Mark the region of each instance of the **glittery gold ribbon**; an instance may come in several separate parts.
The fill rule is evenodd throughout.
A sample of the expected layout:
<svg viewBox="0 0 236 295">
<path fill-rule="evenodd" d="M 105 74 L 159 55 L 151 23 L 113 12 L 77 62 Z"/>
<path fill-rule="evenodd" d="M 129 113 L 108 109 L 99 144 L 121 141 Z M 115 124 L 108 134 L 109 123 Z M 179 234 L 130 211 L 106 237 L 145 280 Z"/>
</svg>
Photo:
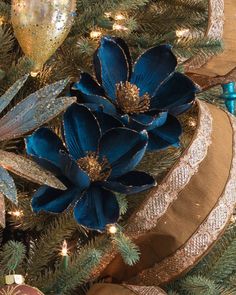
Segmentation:
<svg viewBox="0 0 236 295">
<path fill-rule="evenodd" d="M 223 232 L 232 214 L 236 201 L 236 124 L 235 119 L 225 112 L 198 100 L 199 108 L 199 123 L 192 142 L 159 187 L 153 189 L 139 209 L 129 220 L 127 232 L 139 246 L 142 254 L 140 262 L 132 267 L 126 266 L 113 248 L 104 258 L 94 275 L 105 277 L 110 276 L 120 282 L 125 281 L 129 284 L 139 286 L 139 290 L 145 286 L 156 286 L 172 280 L 193 266 L 206 253 Z M 160 208 L 156 202 L 162 200 L 165 205 Z M 164 195 L 168 193 L 168 198 Z M 197 216 L 199 211 L 201 215 Z"/>
</svg>

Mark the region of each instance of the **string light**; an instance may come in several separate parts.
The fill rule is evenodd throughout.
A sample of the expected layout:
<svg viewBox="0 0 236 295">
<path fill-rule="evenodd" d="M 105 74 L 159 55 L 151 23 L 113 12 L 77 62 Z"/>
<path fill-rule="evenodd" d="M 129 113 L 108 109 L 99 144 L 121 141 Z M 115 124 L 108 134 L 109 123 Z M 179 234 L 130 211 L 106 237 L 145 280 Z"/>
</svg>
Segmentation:
<svg viewBox="0 0 236 295">
<path fill-rule="evenodd" d="M 113 30 L 123 31 L 127 31 L 128 29 L 128 28 L 122 25 L 115 23 L 113 25 Z"/>
<path fill-rule="evenodd" d="M 4 21 L 4 17 L 0 17 L 0 25 L 3 25 Z"/>
<path fill-rule="evenodd" d="M 94 39 L 99 38 L 102 34 L 102 32 L 100 31 L 94 31 L 96 30 L 90 32 L 90 38 Z"/>
<path fill-rule="evenodd" d="M 108 232 L 111 234 L 116 234 L 118 230 L 117 226 L 115 225 L 109 225 L 108 228 Z"/>
<path fill-rule="evenodd" d="M 190 30 L 188 29 L 179 29 L 181 30 L 176 30 L 176 35 L 178 38 L 187 37 L 189 34 Z"/>
<path fill-rule="evenodd" d="M 106 18 L 110 18 L 112 14 L 110 13 L 112 12 L 105 12 L 104 15 Z"/>
<path fill-rule="evenodd" d="M 68 246 L 66 240 L 64 240 L 63 243 L 61 251 L 61 256 L 68 256 Z"/>
<path fill-rule="evenodd" d="M 127 18 L 125 16 L 121 14 L 117 14 L 117 16 L 116 14 L 114 19 L 117 21 L 121 20 L 125 20 Z"/>
<path fill-rule="evenodd" d="M 14 211 L 10 211 L 7 213 L 17 218 L 19 218 L 23 216 L 24 215 L 22 210 L 18 210 Z"/>
<path fill-rule="evenodd" d="M 31 77 L 35 77 L 40 73 L 38 72 L 33 72 L 33 71 L 30 73 Z"/>
<path fill-rule="evenodd" d="M 196 121 L 194 119 L 190 118 L 189 121 L 189 126 L 191 127 L 195 127 L 196 125 Z"/>
<path fill-rule="evenodd" d="M 62 246 L 61 252 L 60 253 L 62 257 L 62 264 L 64 269 L 66 270 L 68 268 L 69 262 L 68 247 L 66 240 L 64 240 Z"/>
</svg>

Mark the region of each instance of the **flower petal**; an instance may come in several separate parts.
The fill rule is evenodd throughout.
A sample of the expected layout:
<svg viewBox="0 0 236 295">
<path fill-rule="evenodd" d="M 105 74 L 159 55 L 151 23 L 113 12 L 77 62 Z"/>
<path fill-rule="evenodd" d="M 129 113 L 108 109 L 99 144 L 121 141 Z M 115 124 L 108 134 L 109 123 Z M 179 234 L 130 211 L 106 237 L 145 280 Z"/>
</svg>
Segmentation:
<svg viewBox="0 0 236 295">
<path fill-rule="evenodd" d="M 105 93 L 103 88 L 94 80 L 92 76 L 91 76 L 87 73 L 81 73 L 81 76 L 79 82 L 74 83 L 71 88 L 72 92 L 72 96 L 73 95 L 73 91 L 79 91 L 84 94 L 87 95 L 93 95 L 104 96 Z"/>
<path fill-rule="evenodd" d="M 78 223 L 88 228 L 97 230 L 104 231 L 107 224 L 115 223 L 119 217 L 119 206 L 115 195 L 110 191 L 101 187 L 97 186 L 92 186 L 86 191 L 85 191 L 81 199 L 77 203 L 74 209 L 74 216 Z"/>
<path fill-rule="evenodd" d="M 113 179 L 122 175 L 134 169 L 138 164 L 141 160 L 145 152 L 147 146 L 148 140 L 148 136 L 146 130 L 139 133 L 130 129 L 126 128 L 114 128 L 105 133 L 102 137 L 99 144 L 99 153 L 101 158 L 105 157 L 109 162 L 112 168 L 110 178 Z"/>
<path fill-rule="evenodd" d="M 60 164 L 60 151 L 62 150 L 66 151 L 62 141 L 61 140 L 54 132 L 47 128 L 42 127 L 34 132 L 31 136 L 26 137 L 25 144 L 26 142 L 26 151 L 28 155 L 35 156 L 38 158 L 43 158 L 41 159 L 47 160 L 58 168 L 62 168 Z M 39 163 L 40 165 L 40 160 Z"/>
<path fill-rule="evenodd" d="M 94 53 L 93 57 L 93 61 L 95 73 L 96 78 L 98 82 L 102 85 L 101 67 L 100 58 L 99 60 L 98 53 L 98 48 Z"/>
<path fill-rule="evenodd" d="M 107 94 L 111 99 L 116 100 L 116 84 L 122 82 L 128 81 L 128 64 L 124 52 L 120 46 L 108 37 L 103 37 L 101 40 L 100 47 L 98 48 L 97 55 L 99 59 L 101 66 L 101 70 L 102 84 Z"/>
<path fill-rule="evenodd" d="M 129 71 L 129 75 L 128 79 L 129 81 L 132 71 L 132 60 L 128 45 L 126 43 L 122 38 L 116 37 L 106 36 L 111 40 L 112 40 L 120 46 L 124 52 L 128 63 Z"/>
<path fill-rule="evenodd" d="M 184 105 L 173 107 L 172 109 L 172 106 L 169 110 L 169 113 L 175 116 L 177 116 L 189 110 L 193 105 L 194 101 L 189 102 L 191 103 L 182 104 Z"/>
<path fill-rule="evenodd" d="M 84 94 L 82 95 L 78 93 L 77 96 L 79 104 L 80 103 L 90 103 L 95 104 L 98 106 L 103 108 L 104 112 L 106 112 L 110 114 L 116 114 L 116 108 L 114 104 L 109 101 L 109 100 L 104 97 L 96 95 L 86 95 Z"/>
<path fill-rule="evenodd" d="M 175 145 L 179 143 L 179 137 L 182 133 L 182 129 L 180 124 L 178 120 L 173 116 L 169 114 L 166 123 L 160 127 L 158 127 L 148 132 L 149 138 L 148 147 L 148 151 L 157 150 L 166 148 L 171 145 Z"/>
<path fill-rule="evenodd" d="M 156 91 L 162 82 L 168 78 L 170 74 L 174 71 L 177 64 L 177 60 L 173 53 L 172 53 L 170 45 L 161 45 L 152 48 L 148 50 L 143 54 L 139 57 L 135 64 L 133 73 L 131 79 L 131 83 L 137 85 L 140 90 L 140 95 L 147 93 L 152 97 L 155 95 Z"/>
<path fill-rule="evenodd" d="M 65 139 L 69 152 L 73 157 L 75 161 L 82 157 L 86 156 L 87 152 L 92 152 L 97 150 L 98 142 L 100 138 L 101 134 L 97 119 L 95 117 L 89 109 L 83 105 L 75 104 L 68 108 L 64 115 L 64 127 Z"/>
<path fill-rule="evenodd" d="M 72 183 L 77 187 L 79 187 L 81 191 L 89 187 L 90 183 L 90 179 L 86 172 L 84 172 L 72 158 L 67 153 L 63 152 L 61 152 L 60 155 L 60 162 L 62 167 L 63 167 L 62 171 L 64 175 L 68 178 L 68 180 Z"/>
<path fill-rule="evenodd" d="M 64 191 L 56 189 L 46 186 L 41 186 L 36 192 L 33 196 L 32 201 L 32 205 L 33 211 L 37 213 L 38 212 L 43 211 L 55 213 L 60 213 L 67 209 L 70 204 L 74 202 L 75 199 L 80 197 L 80 191 L 76 188 L 71 188 Z"/>
<path fill-rule="evenodd" d="M 196 91 L 198 90 L 196 86 L 193 81 L 192 81 L 186 76 L 180 73 L 176 72 L 169 80 L 161 85 L 156 94 L 151 100 L 151 107 L 156 108 L 170 110 L 171 112 L 176 114 L 175 109 L 176 108 L 178 114 L 183 108 L 178 109 L 177 107 L 184 105 L 189 104 L 194 101 Z"/>
<path fill-rule="evenodd" d="M 124 126 L 123 123 L 113 116 L 106 113 L 101 110 L 99 111 L 94 112 L 94 114 L 98 121 L 101 129 L 103 135 L 106 131 L 107 131 L 113 128 L 122 127 Z"/>
<path fill-rule="evenodd" d="M 156 128 L 159 127 L 163 126 L 165 124 L 168 117 L 168 112 L 166 112 L 158 110 L 153 109 L 149 111 L 148 114 L 153 116 L 154 118 L 153 122 L 152 122 L 151 126 L 148 127 L 147 130 L 148 131 Z"/>
<path fill-rule="evenodd" d="M 136 171 L 131 171 L 113 181 L 106 181 L 102 184 L 104 187 L 113 191 L 128 195 L 138 193 L 146 190 L 156 185 L 156 182 L 154 178 L 144 172 Z"/>
<path fill-rule="evenodd" d="M 134 115 L 131 118 L 130 116 L 130 121 L 128 125 L 126 126 L 137 131 L 141 131 L 145 129 L 148 130 L 153 129 L 164 124 L 167 118 L 167 112 L 161 112 L 158 110 L 153 110 L 144 114 Z"/>
</svg>

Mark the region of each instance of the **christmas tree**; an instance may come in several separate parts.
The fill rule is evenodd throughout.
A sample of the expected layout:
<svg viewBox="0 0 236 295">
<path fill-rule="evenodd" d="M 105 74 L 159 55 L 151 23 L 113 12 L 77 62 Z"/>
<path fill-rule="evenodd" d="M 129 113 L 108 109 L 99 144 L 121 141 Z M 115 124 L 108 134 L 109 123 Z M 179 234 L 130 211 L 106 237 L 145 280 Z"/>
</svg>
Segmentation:
<svg viewBox="0 0 236 295">
<path fill-rule="evenodd" d="M 74 111 L 69 107 L 76 101 L 89 103 L 79 81 L 88 77 L 84 72 L 94 75 L 94 66 L 100 67 L 101 39 L 108 44 L 118 44 L 129 60 L 130 56 L 123 42 L 127 43 L 133 60 L 135 60 L 149 48 L 159 47 L 170 51 L 162 44 L 170 44 L 178 62 L 177 73 L 189 72 L 201 66 L 210 58 L 223 50 L 222 36 L 211 29 L 214 6 L 209 5 L 213 1 L 199 0 L 160 0 L 68 1 L 71 9 L 65 15 L 66 6 L 55 4 L 55 10 L 62 9 L 65 20 L 64 27 L 60 27 L 64 20 L 59 18 L 47 20 L 46 30 L 42 18 L 27 31 L 23 25 L 19 30 L 17 7 L 24 7 L 23 21 L 29 21 L 32 16 L 28 11 L 33 10 L 35 5 L 41 6 L 42 12 L 48 5 L 47 1 L 12 1 L 15 6 L 11 7 L 11 1 L 0 0 L 0 108 L 1 114 L 0 125 L 0 189 L 1 225 L 7 224 L 0 232 L 0 286 L 4 286 L 4 276 L 10 273 L 24 274 L 27 284 L 37 287 L 45 294 L 87 294 L 92 284 L 103 280 L 98 274 L 100 266 L 113 251 L 121 256 L 126 265 L 133 266 L 140 260 L 141 250 L 126 232 L 128 219 L 145 198 L 147 192 L 137 193 L 127 199 L 125 191 L 116 195 L 119 214 L 119 222 L 112 216 L 114 222 L 93 222 L 92 231 L 86 219 L 79 216 L 76 221 L 73 214 L 73 206 L 59 214 L 51 214 L 41 210 L 37 200 L 32 204 L 32 197 L 44 184 L 56 190 L 65 188 L 64 180 L 48 164 L 48 169 L 43 168 L 40 162 L 35 163 L 36 136 L 50 137 L 50 143 L 57 142 L 62 150 L 69 139 L 62 135 L 62 123 L 66 131 Z M 164 287 L 169 294 L 236 294 L 235 283 L 235 226 L 231 225 L 206 258 L 182 278 Z M 178 120 L 171 123 L 173 134 L 162 139 L 165 144 L 159 148 L 164 150 L 146 154 L 137 168 L 144 173 L 143 185 L 147 190 L 164 179 L 190 143 L 197 120 L 196 108 L 188 109 L 194 98 L 190 97 L 198 88 L 188 81 L 189 92 L 188 97 L 189 101 L 167 108 L 170 113 L 177 112 Z M 111 172 L 105 160 L 95 170 L 91 168 L 97 159 L 92 153 L 78 159 L 79 167 L 89 172 L 90 179 L 100 180 L 96 170 L 103 169 L 102 181 L 107 180 Z M 219 97 L 220 87 L 198 94 L 198 98 L 224 107 Z M 78 106 L 77 112 L 85 123 L 92 126 L 88 131 L 96 137 L 90 113 L 84 106 Z M 122 100 L 123 88 L 122 83 L 116 92 L 120 95 L 119 108 L 132 114 L 129 108 Z M 146 110 L 150 98 L 143 92 L 142 101 L 137 107 L 141 114 Z M 70 167 L 64 174 L 72 182 L 78 180 L 68 175 L 73 168 L 73 162 L 67 162 Z M 182 123 L 183 133 L 180 146 L 177 139 L 180 135 L 178 121 Z M 43 125 L 50 128 L 50 134 L 44 129 L 38 129 L 32 136 L 32 131 Z M 141 147 L 147 139 L 135 137 Z M 114 119 L 111 126 L 120 128 L 120 122 Z M 219 84 L 223 80 L 211 80 L 207 85 Z M 60 161 L 70 161 L 62 153 Z M 98 118 L 100 129 L 106 128 L 106 123 L 101 124 Z M 58 35 L 53 33 L 54 27 L 59 29 Z M 49 57 L 44 63 L 41 59 L 44 55 Z M 89 169 L 83 158 L 89 159 Z M 64 140 L 62 146 L 58 138 Z M 113 36 L 112 42 L 108 37 L 103 36 Z M 2 214 L 4 209 L 5 202 L 6 214 Z M 164 118 L 164 111 L 159 120 Z M 135 136 L 131 131 L 129 137 Z M 143 150 L 139 147 L 139 154 Z M 82 127 L 78 130 L 83 133 Z"/>
</svg>

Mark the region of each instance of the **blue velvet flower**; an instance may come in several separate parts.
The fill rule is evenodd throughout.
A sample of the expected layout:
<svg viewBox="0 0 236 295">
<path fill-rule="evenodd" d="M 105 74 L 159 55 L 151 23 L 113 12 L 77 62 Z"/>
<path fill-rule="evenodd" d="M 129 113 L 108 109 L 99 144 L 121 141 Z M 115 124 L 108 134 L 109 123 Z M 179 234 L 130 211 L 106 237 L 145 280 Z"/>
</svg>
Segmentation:
<svg viewBox="0 0 236 295">
<path fill-rule="evenodd" d="M 87 104 L 91 109 L 96 111 L 98 105 L 102 106 L 105 112 L 110 114 L 119 119 L 128 127 L 138 131 L 147 130 L 149 135 L 149 139 L 148 150 L 155 150 L 165 148 L 170 145 L 174 145 L 178 144 L 181 131 L 181 126 L 175 115 L 180 113 L 189 109 L 195 97 L 196 88 L 193 82 L 189 78 L 182 74 L 174 71 L 178 62 L 173 54 L 169 45 L 162 45 L 151 48 L 138 58 L 133 67 L 128 47 L 122 39 L 109 37 L 102 37 L 100 45 L 94 56 L 94 64 L 95 72 L 98 83 L 87 73 L 82 73 L 80 81 L 74 84 L 71 89 L 72 93 L 78 97 L 78 101 Z"/>
<path fill-rule="evenodd" d="M 129 195 L 143 191 L 155 185 L 155 180 L 146 173 L 133 170 L 141 160 L 145 152 L 148 141 L 148 136 L 146 131 L 137 132 L 121 126 L 119 121 L 107 114 L 100 113 L 100 117 L 99 122 L 89 109 L 82 105 L 75 104 L 68 108 L 64 116 L 64 131 L 65 145 L 57 135 L 47 128 L 41 128 L 26 139 L 26 147 L 27 153 L 33 157 L 35 161 L 47 169 L 54 172 L 61 181 L 66 185 L 67 189 L 64 191 L 47 186 L 40 187 L 33 197 L 32 202 L 32 207 L 35 212 L 44 211 L 59 213 L 63 211 L 71 205 L 74 207 L 74 216 L 78 223 L 88 228 L 103 231 L 107 224 L 116 222 L 119 216 L 119 208 L 116 197 L 113 191 Z"/>
</svg>

